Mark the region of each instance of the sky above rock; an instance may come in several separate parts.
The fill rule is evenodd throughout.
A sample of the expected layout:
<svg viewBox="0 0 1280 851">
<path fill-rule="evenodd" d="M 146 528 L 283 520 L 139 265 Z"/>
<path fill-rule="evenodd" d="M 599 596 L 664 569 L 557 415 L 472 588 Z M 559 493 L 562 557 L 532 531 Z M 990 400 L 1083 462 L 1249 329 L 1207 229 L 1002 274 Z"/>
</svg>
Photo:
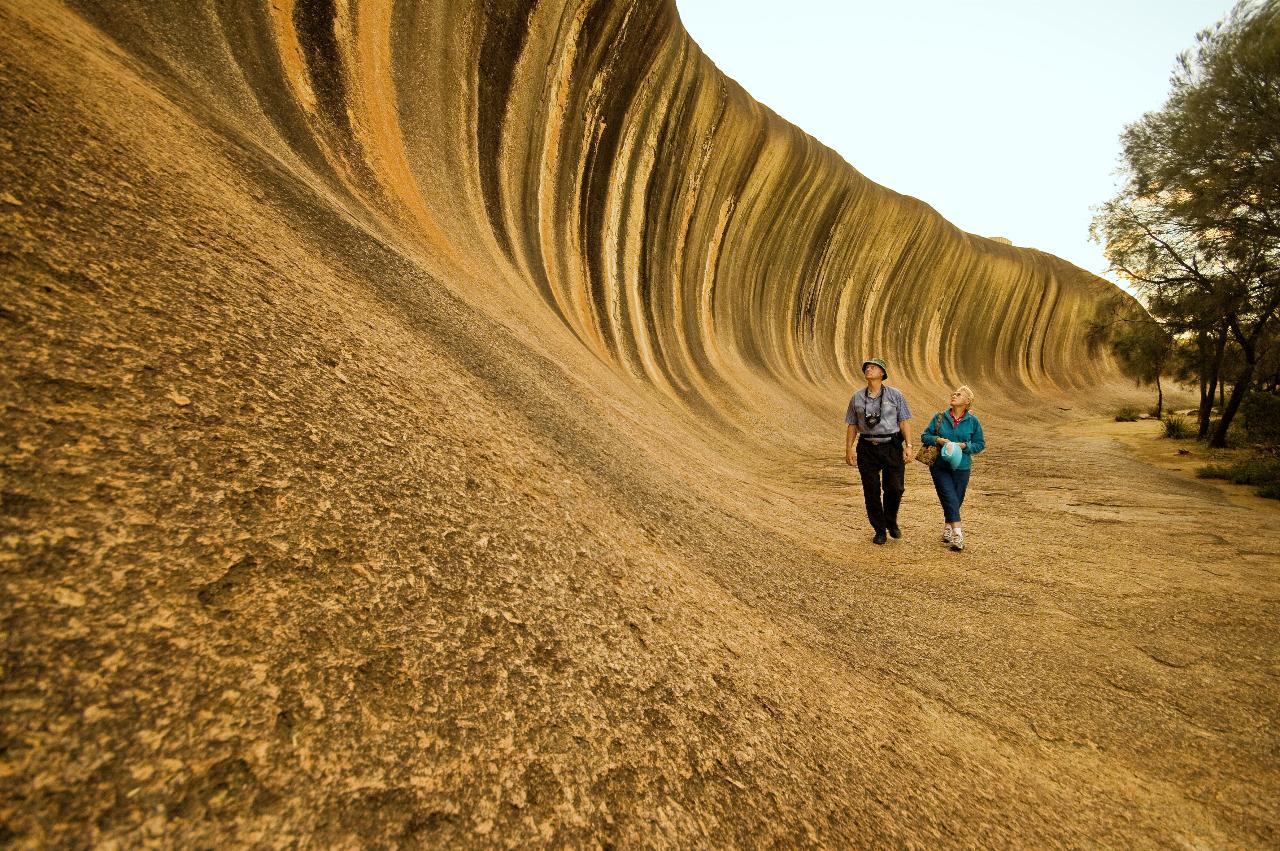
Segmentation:
<svg viewBox="0 0 1280 851">
<path fill-rule="evenodd" d="M 688 32 L 717 65 L 757 99 L 836 150 L 860 172 L 893 190 L 922 199 L 963 230 L 1045 250 L 1108 278 L 1103 250 L 1087 238 L 1092 209 L 1114 195 L 1122 127 L 1164 103 L 1177 54 L 1193 45 L 1196 33 L 1226 15 L 1231 0 L 1079 0 L 1039 3 L 1005 0 L 960 4 L 950 0 L 885 3 L 849 0 L 676 0 Z"/>
</svg>

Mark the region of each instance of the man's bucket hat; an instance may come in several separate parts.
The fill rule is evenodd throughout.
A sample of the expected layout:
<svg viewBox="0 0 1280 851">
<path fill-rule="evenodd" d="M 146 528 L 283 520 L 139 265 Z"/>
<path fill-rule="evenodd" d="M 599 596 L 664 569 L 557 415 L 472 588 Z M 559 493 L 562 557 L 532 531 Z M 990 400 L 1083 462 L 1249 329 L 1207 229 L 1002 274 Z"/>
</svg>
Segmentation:
<svg viewBox="0 0 1280 851">
<path fill-rule="evenodd" d="M 885 378 L 887 378 L 887 366 L 885 360 L 878 358 L 872 358 L 863 362 L 862 369 L 864 371 L 867 364 L 874 364 L 880 367 Z"/>
</svg>

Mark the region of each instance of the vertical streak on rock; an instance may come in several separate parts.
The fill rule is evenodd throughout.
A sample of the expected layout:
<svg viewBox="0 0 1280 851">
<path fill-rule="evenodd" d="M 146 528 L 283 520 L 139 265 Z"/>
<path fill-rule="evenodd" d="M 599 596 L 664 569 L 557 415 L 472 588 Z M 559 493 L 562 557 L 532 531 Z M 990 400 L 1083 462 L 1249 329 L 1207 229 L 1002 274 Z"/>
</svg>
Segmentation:
<svg viewBox="0 0 1280 851">
<path fill-rule="evenodd" d="M 745 227 L 744 199 L 750 182 L 760 163 L 767 141 L 767 127 L 759 114 L 748 107 L 747 114 L 728 127 L 722 141 L 718 179 L 728 199 L 714 235 L 715 243 L 713 277 L 704 288 L 708 296 L 703 304 L 709 314 L 704 321 L 714 332 L 715 344 L 727 377 L 732 374 L 732 367 L 744 354 L 740 336 L 742 329 L 734 320 L 736 299 L 743 291 L 742 278 L 736 267 L 741 260 L 751 266 L 752 252 L 746 250 L 740 255 L 732 249 L 738 241 L 737 232 Z M 729 98 L 731 105 L 740 92 L 735 86 Z"/>
<path fill-rule="evenodd" d="M 616 159 L 620 156 L 624 132 L 632 106 L 639 98 L 644 80 L 658 58 L 664 26 L 670 23 L 653 4 L 629 3 L 620 21 L 614 24 L 615 8 L 603 3 L 587 19 L 583 35 L 598 42 L 595 50 L 578 56 L 597 59 L 599 69 L 593 75 L 587 119 L 590 135 L 586 149 L 579 209 L 582 222 L 582 250 L 585 256 L 591 304 L 607 350 L 618 356 L 633 342 L 619 336 L 626 299 L 616 290 L 617 280 L 608 280 L 605 233 L 610 214 L 608 203 Z M 628 173 L 626 191 L 633 190 Z"/>
<path fill-rule="evenodd" d="M 819 285 L 834 277 L 840 224 L 847 214 L 847 210 L 854 193 L 849 187 L 843 187 L 829 200 L 820 228 L 825 233 L 820 251 L 811 256 L 811 261 L 801 273 L 802 284 L 801 298 L 796 307 L 797 317 L 795 332 L 803 342 L 802 357 L 799 368 L 807 379 L 814 382 L 835 377 L 823 367 L 828 358 L 830 341 L 834 338 L 823 334 L 827 327 L 819 322 L 819 314 L 832 315 L 832 302 L 838 292 L 836 287 Z"/>
<path fill-rule="evenodd" d="M 325 148 L 326 139 L 315 132 L 310 116 L 317 109 L 317 101 L 306 74 L 302 48 L 298 43 L 289 14 L 282 21 L 277 6 L 268 11 L 254 6 L 247 10 L 228 0 L 219 0 L 214 6 L 222 36 L 228 49 L 234 57 L 246 90 L 259 105 L 261 118 L 275 128 L 280 138 L 332 188 L 341 187 L 342 180 Z"/>
<path fill-rule="evenodd" d="M 481 183 L 487 216 L 499 245 L 509 258 L 512 254 L 511 241 L 504 221 L 500 171 L 505 165 L 502 148 L 503 126 L 514 74 L 529 28 L 528 22 L 537 0 L 485 0 L 482 7 L 484 35 L 480 51 L 477 85 L 478 114 L 476 120 L 476 142 Z"/>
<path fill-rule="evenodd" d="M 581 302 L 583 317 L 592 329 L 602 355 L 612 358 L 618 353 L 611 316 L 615 307 L 600 250 L 604 213 L 603 195 L 607 190 L 609 169 L 600 167 L 611 158 L 618 131 L 613 124 L 613 112 L 605 109 L 604 98 L 618 99 L 619 95 L 608 91 L 611 67 L 606 59 L 621 29 L 624 33 L 636 5 L 627 3 L 621 21 L 615 20 L 614 7 L 602 2 L 586 4 L 579 37 L 580 49 L 575 52 L 570 80 L 570 117 L 581 121 L 577 126 L 569 124 L 560 149 L 564 160 L 577 166 L 566 193 L 573 202 L 572 206 L 557 204 L 556 215 L 571 214 L 577 223 L 574 244 L 582 271 L 583 298 Z"/>
<path fill-rule="evenodd" d="M 1046 286 L 1041 296 L 1038 312 L 1028 348 L 1027 356 L 1028 366 L 1036 370 L 1036 387 L 1042 387 L 1048 382 L 1056 383 L 1054 376 L 1046 367 L 1049 362 L 1048 344 L 1051 328 L 1051 322 L 1056 313 L 1060 291 L 1060 287 L 1057 275 L 1050 272 L 1046 278 Z"/>
<path fill-rule="evenodd" d="M 315 100 L 315 110 L 322 126 L 317 129 L 318 134 L 329 142 L 330 150 L 337 155 L 339 164 L 362 193 L 381 201 L 381 189 L 366 164 L 363 150 L 352 123 L 350 111 L 352 104 L 345 74 L 346 66 L 338 33 L 349 36 L 349 29 L 355 25 L 348 15 L 339 16 L 334 0 L 295 0 L 292 22 Z"/>
<path fill-rule="evenodd" d="M 589 321 L 590 312 L 585 302 L 588 275 L 582 267 L 580 253 L 563 251 L 563 246 L 580 245 L 581 217 L 563 215 L 560 205 L 561 175 L 573 169 L 572 186 L 580 186 L 581 169 L 569 130 L 571 116 L 575 115 L 574 69 L 578 67 L 579 44 L 590 5 L 584 2 L 567 19 L 567 29 L 562 25 L 563 37 L 557 39 L 553 81 L 547 93 L 549 112 L 537 165 L 538 169 L 536 205 L 539 257 L 547 278 L 549 292 L 554 304 L 581 340 L 599 353 L 605 348 L 595 325 Z"/>
<path fill-rule="evenodd" d="M 706 260 L 701 269 L 700 296 L 698 300 L 699 335 L 704 344 L 705 356 L 710 372 L 724 381 L 731 382 L 733 373 L 724 357 L 716 324 L 715 291 L 724 239 L 735 208 L 734 198 L 730 195 L 722 204 L 717 221 L 707 246 Z"/>
<path fill-rule="evenodd" d="M 687 157 L 667 182 L 668 193 L 662 202 L 652 201 L 646 215 L 652 221 L 658 219 L 660 210 L 672 209 L 674 213 L 667 217 L 666 239 L 660 244 L 654 241 L 654 250 L 646 253 L 645 260 L 651 275 L 660 276 L 663 264 L 654 261 L 660 256 L 670 257 L 671 292 L 669 296 L 670 328 L 658 330 L 671 361 L 680 363 L 675 383 L 686 399 L 706 398 L 708 389 L 699 370 L 699 356 L 705 349 L 699 322 L 695 264 L 691 273 L 687 249 L 690 229 L 698 199 L 698 190 L 709 161 L 709 142 L 717 129 L 722 112 L 718 112 L 693 153 L 696 163 L 689 169 Z M 681 151 L 671 141 L 682 126 L 694 119 L 699 99 L 699 91 L 685 83 L 689 59 L 687 51 L 682 51 L 681 86 L 683 90 L 677 107 L 666 114 L 658 146 L 660 151 Z"/>
<path fill-rule="evenodd" d="M 406 220 L 401 227 L 411 229 L 455 262 L 458 258 L 452 243 L 446 236 L 435 214 L 428 207 L 414 180 L 400 121 L 399 99 L 395 84 L 393 39 L 394 3 L 362 2 L 357 8 L 357 25 L 355 29 L 353 66 L 357 74 L 350 89 L 352 94 L 351 118 L 356 136 L 361 139 L 375 185 L 381 188 L 397 217 Z"/>
<path fill-rule="evenodd" d="M 333 0 L 294 0 L 292 22 L 303 57 L 318 112 L 346 137 L 351 135 L 345 103 L 345 88 L 341 73 L 342 69 L 335 30 L 336 11 Z"/>
<path fill-rule="evenodd" d="M 673 283 L 668 273 L 651 274 L 646 258 L 662 225 L 646 216 L 661 185 L 657 156 L 657 140 L 661 138 L 662 118 L 669 110 L 673 95 L 670 73 L 657 73 L 672 61 L 668 54 L 640 83 L 634 102 L 642 107 L 628 113 L 617 163 L 618 179 L 611 182 L 607 203 L 614 211 L 609 217 L 609 244 L 604 248 L 618 272 L 615 279 L 621 290 L 620 307 L 624 316 L 622 338 L 630 337 L 634 344 L 621 350 L 638 362 L 633 371 L 644 375 L 652 382 L 670 389 L 674 387 L 659 341 L 658 326 L 666 319 L 653 300 L 657 289 L 669 289 Z"/>
</svg>

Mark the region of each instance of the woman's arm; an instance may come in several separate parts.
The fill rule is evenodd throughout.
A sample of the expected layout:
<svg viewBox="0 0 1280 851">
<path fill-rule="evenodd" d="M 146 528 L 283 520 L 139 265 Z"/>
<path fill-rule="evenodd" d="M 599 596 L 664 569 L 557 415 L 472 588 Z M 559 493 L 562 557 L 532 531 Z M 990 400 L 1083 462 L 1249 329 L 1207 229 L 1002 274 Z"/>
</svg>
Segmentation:
<svg viewBox="0 0 1280 851">
<path fill-rule="evenodd" d="M 982 427 L 979 421 L 975 417 L 973 427 L 973 432 L 970 439 L 967 443 L 966 450 L 971 454 L 975 455 L 981 452 L 985 449 L 985 441 Z"/>
<path fill-rule="evenodd" d="M 929 420 L 929 424 L 921 436 L 921 443 L 924 445 L 932 445 L 936 442 L 938 437 L 936 427 L 939 418 L 935 416 Z"/>
</svg>

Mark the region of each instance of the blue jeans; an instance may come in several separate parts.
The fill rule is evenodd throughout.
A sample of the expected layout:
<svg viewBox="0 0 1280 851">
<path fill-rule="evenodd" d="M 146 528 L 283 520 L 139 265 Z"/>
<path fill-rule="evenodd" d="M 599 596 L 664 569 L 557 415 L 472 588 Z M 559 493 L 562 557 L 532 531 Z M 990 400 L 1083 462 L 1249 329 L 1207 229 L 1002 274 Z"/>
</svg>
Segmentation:
<svg viewBox="0 0 1280 851">
<path fill-rule="evenodd" d="M 944 512 L 944 520 L 948 523 L 961 522 L 960 511 L 970 478 L 971 469 L 952 470 L 946 462 L 940 459 L 930 467 L 930 469 L 936 491 Z"/>
</svg>

